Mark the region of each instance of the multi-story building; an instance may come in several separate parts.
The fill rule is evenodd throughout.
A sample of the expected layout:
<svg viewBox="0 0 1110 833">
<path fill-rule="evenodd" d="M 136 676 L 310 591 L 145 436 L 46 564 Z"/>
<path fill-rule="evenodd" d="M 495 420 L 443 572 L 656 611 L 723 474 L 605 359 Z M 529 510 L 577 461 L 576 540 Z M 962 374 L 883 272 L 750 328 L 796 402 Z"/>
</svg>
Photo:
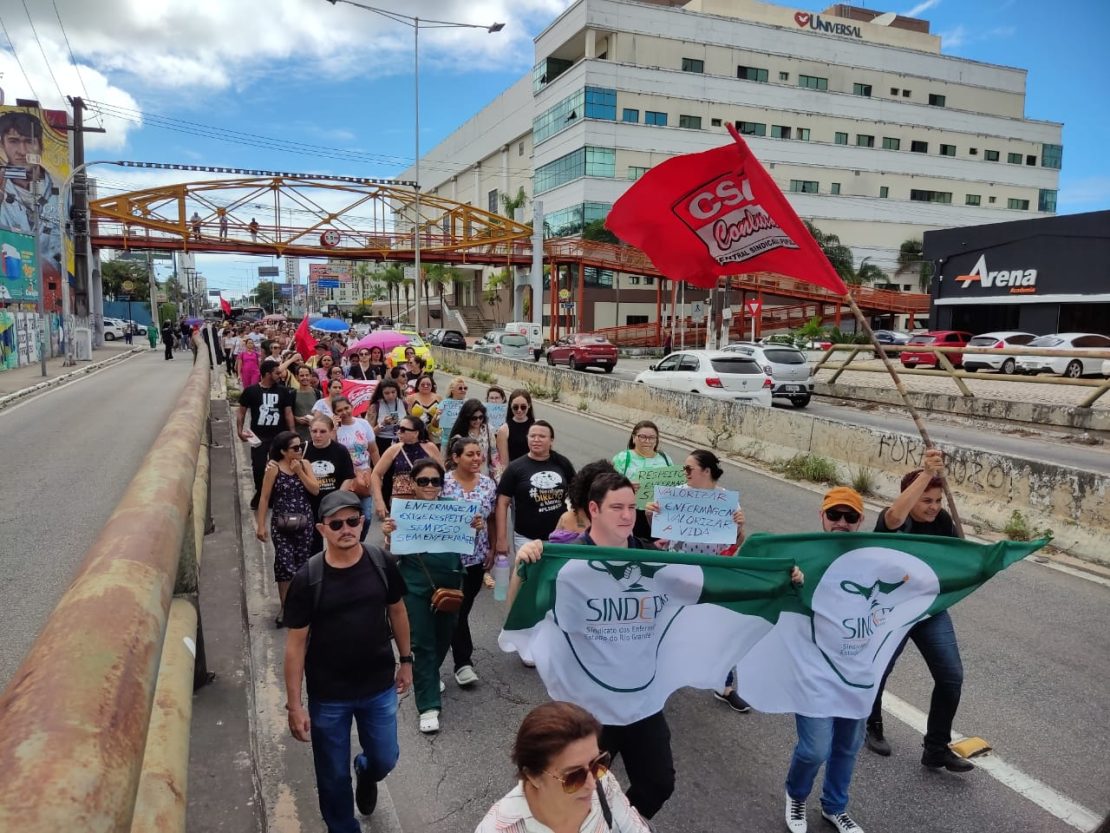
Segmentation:
<svg viewBox="0 0 1110 833">
<path fill-rule="evenodd" d="M 728 142 L 725 124 L 734 123 L 801 215 L 852 248 L 857 266 L 866 260 L 882 269 L 899 288 L 918 290 L 915 279 L 895 275 L 900 245 L 930 230 L 1011 220 L 1054 212 L 1062 157 L 1061 124 L 1025 118 L 1026 70 L 941 55 L 941 40 L 924 21 L 838 4 L 817 15 L 749 0 L 693 0 L 679 9 L 669 1 L 578 0 L 535 38 L 536 66 L 421 159 L 424 189 L 495 212 L 522 187 L 530 200 L 542 199 L 545 232 L 551 236 L 573 235 L 604 216 L 624 191 L 650 168 L 675 155 L 705 150 Z M 621 298 L 619 323 L 612 308 L 594 308 L 591 326 L 640 321 L 656 309 L 653 291 L 638 300 L 635 287 Z M 586 278 L 597 286 L 612 286 L 613 277 L 595 270 Z"/>
</svg>

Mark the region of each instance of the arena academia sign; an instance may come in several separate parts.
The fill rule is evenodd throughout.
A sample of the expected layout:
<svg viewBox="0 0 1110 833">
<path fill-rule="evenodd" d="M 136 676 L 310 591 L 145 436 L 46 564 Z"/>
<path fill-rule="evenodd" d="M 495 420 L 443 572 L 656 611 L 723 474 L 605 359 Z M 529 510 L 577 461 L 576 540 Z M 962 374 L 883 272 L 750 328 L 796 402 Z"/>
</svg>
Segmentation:
<svg viewBox="0 0 1110 833">
<path fill-rule="evenodd" d="M 862 39 L 861 27 L 839 23 L 831 23 L 822 19 L 819 15 L 806 12 L 798 12 L 794 14 L 794 22 L 801 28 L 808 28 L 818 32 L 830 35 Z"/>
<path fill-rule="evenodd" d="M 978 283 L 984 290 L 1008 288 L 1010 294 L 1036 294 L 1037 269 L 1020 269 L 993 271 L 988 269 L 985 255 L 982 254 L 969 274 L 955 276 L 955 281 L 960 282 L 963 289 L 967 289 L 972 283 Z"/>
</svg>

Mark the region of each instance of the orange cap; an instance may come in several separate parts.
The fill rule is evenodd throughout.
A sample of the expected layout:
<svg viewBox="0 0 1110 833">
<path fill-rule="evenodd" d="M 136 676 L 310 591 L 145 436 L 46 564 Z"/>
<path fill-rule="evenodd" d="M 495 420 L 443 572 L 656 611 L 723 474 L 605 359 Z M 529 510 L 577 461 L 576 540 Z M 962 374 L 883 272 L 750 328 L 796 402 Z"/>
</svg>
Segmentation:
<svg viewBox="0 0 1110 833">
<path fill-rule="evenodd" d="M 840 486 L 831 489 L 825 494 L 821 507 L 822 511 L 837 506 L 844 506 L 852 508 L 863 515 L 864 509 L 863 500 L 860 494 L 852 488 Z"/>
</svg>

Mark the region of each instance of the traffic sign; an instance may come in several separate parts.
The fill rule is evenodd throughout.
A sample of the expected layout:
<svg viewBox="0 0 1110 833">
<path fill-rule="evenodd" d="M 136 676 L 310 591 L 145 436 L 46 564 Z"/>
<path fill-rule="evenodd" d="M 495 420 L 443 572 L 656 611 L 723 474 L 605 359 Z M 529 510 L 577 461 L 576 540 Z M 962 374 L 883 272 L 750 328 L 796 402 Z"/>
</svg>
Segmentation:
<svg viewBox="0 0 1110 833">
<path fill-rule="evenodd" d="M 567 301 L 572 296 L 569 290 L 564 288 L 559 291 L 559 299 L 562 301 Z"/>
<path fill-rule="evenodd" d="M 750 299 L 746 303 L 749 313 L 753 317 L 758 316 L 762 306 L 761 301 L 757 299 Z"/>
<path fill-rule="evenodd" d="M 724 307 L 722 310 L 722 320 L 729 320 L 734 316 L 730 307 Z"/>
<path fill-rule="evenodd" d="M 705 302 L 695 301 L 691 305 L 691 310 L 690 317 L 694 323 L 702 323 L 705 319 L 706 312 L 705 309 Z"/>
</svg>

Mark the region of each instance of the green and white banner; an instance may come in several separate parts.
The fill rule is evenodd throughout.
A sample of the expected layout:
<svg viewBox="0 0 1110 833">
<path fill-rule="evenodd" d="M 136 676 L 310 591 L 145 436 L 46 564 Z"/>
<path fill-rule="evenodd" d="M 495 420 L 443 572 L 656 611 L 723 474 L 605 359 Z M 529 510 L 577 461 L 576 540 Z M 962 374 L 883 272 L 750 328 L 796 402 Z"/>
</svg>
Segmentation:
<svg viewBox="0 0 1110 833">
<path fill-rule="evenodd" d="M 672 692 L 683 686 L 720 689 L 729 670 L 738 665 L 740 694 L 759 711 L 860 718 L 868 716 L 881 675 L 900 641 L 912 624 L 953 605 L 998 572 L 1043 546 L 1047 542 L 981 544 L 931 536 L 860 533 L 810 533 L 790 535 L 752 535 L 736 557 L 548 544 L 539 562 L 522 567 L 524 580 L 499 638 L 499 646 L 535 663 L 551 698 L 580 703 L 606 724 L 625 725 L 660 711 Z M 795 563 L 806 575 L 801 588 L 791 585 L 789 572 Z"/>
</svg>

